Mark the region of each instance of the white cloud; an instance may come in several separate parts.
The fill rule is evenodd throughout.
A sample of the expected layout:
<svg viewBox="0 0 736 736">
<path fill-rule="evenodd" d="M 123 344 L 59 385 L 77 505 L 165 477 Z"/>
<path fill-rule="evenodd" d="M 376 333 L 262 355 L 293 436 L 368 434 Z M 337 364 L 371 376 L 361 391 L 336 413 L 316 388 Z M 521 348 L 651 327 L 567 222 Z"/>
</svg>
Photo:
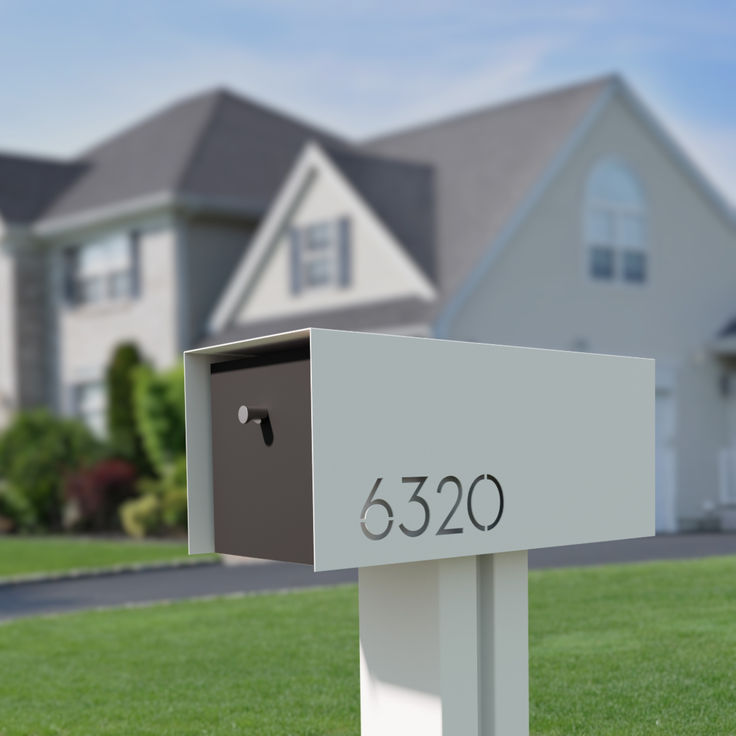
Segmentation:
<svg viewBox="0 0 736 736">
<path fill-rule="evenodd" d="M 113 46 L 94 63 L 77 59 L 76 67 L 43 70 L 11 90 L 4 84 L 7 105 L 0 119 L 0 147 L 10 149 L 72 154 L 171 101 L 206 88 L 225 85 L 257 99 L 356 138 L 493 103 L 621 66 L 636 81 L 645 80 L 645 101 L 667 101 L 662 119 L 674 128 L 701 166 L 733 201 L 736 197 L 736 147 L 733 127 L 696 120 L 683 105 L 688 88 L 678 89 L 679 107 L 639 69 L 649 68 L 646 53 L 665 56 L 677 45 L 680 34 L 667 35 L 663 29 L 681 27 L 688 18 L 674 11 L 648 32 L 640 24 L 606 33 L 607 24 L 634 15 L 633 5 L 614 8 L 610 0 L 598 2 L 563 2 L 560 7 L 538 0 L 522 4 L 508 0 L 456 4 L 456 0 L 429 0 L 421 5 L 399 1 L 379 5 L 362 0 L 357 5 L 321 0 L 306 5 L 290 0 L 213 0 L 213 4 L 237 7 L 275 9 L 292 24 L 304 22 L 317 30 L 323 22 L 359 24 L 361 15 L 375 24 L 390 11 L 393 21 L 385 27 L 390 39 L 359 37 L 354 50 L 346 47 L 352 36 L 347 32 L 341 44 L 318 43 L 312 48 L 290 44 L 280 37 L 258 48 L 218 35 L 192 35 L 190 28 L 165 28 L 159 45 L 148 47 Z M 702 33 L 716 38 L 720 28 L 710 20 L 700 20 Z M 614 60 L 608 68 L 601 65 L 605 59 Z"/>
<path fill-rule="evenodd" d="M 566 41 L 560 36 L 538 35 L 491 46 L 484 54 L 468 48 L 459 58 L 451 45 L 427 58 L 397 67 L 396 59 L 340 60 L 326 52 L 304 58 L 287 55 L 261 54 L 233 45 L 180 41 L 167 54 L 90 70 L 84 84 L 52 88 L 28 108 L 32 111 L 19 133 L 27 139 L 31 134 L 39 140 L 38 149 L 72 154 L 174 99 L 215 86 L 227 86 L 353 137 L 362 137 L 393 127 L 505 99 L 554 81 L 545 74 L 545 60 Z M 66 116 L 37 114 L 42 110 L 66 109 Z"/>
</svg>

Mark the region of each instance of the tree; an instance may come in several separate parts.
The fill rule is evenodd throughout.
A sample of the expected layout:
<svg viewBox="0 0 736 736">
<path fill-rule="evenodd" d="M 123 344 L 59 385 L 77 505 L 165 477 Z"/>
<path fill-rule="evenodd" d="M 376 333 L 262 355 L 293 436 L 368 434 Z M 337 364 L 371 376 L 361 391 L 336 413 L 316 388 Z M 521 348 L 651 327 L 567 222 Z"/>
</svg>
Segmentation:
<svg viewBox="0 0 736 736">
<path fill-rule="evenodd" d="M 139 351 L 134 343 L 123 343 L 116 348 L 106 373 L 107 395 L 107 418 L 108 442 L 113 455 L 129 461 L 142 473 L 151 473 L 151 468 L 136 421 L 134 394 L 134 377 L 136 369 L 143 364 Z"/>
<path fill-rule="evenodd" d="M 163 477 L 176 460 L 185 454 L 185 425 L 184 378 L 182 364 L 163 372 L 156 372 L 147 365 L 142 365 L 135 369 L 135 382 L 134 401 L 137 426 L 150 462 L 159 477 Z"/>
</svg>

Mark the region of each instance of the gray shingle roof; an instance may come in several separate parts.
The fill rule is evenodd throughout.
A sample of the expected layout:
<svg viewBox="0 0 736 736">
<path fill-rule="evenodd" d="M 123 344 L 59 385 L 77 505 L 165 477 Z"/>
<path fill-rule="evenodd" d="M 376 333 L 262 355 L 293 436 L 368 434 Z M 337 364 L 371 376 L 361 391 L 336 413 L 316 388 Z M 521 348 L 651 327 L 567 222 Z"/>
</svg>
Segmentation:
<svg viewBox="0 0 736 736">
<path fill-rule="evenodd" d="M 431 166 L 394 160 L 353 150 L 342 149 L 336 150 L 323 147 L 329 157 L 362 197 L 368 205 L 407 250 L 426 275 L 434 281 L 436 260 L 434 232 L 434 193 L 433 172 Z"/>
<path fill-rule="evenodd" d="M 7 222 L 15 224 L 27 224 L 33 221 L 64 188 L 83 172 L 84 168 L 79 164 L 32 157 L 4 154 L 0 154 L 0 216 Z"/>
<path fill-rule="evenodd" d="M 446 295 L 454 292 L 508 222 L 594 103 L 615 77 L 605 77 L 600 79 L 462 115 L 376 138 L 363 144 L 366 151 L 405 160 L 429 163 L 434 166 L 438 253 L 438 273 L 441 292 Z"/>
<path fill-rule="evenodd" d="M 183 193 L 237 204 L 258 212 L 266 207 L 302 145 L 308 139 L 321 140 L 337 147 L 343 142 L 329 133 L 276 112 L 224 90 L 215 90 L 175 103 L 84 153 L 79 161 L 86 165 L 86 172 L 61 194 L 43 215 L 45 220 L 58 218 L 113 204 L 164 192 L 174 194 Z"/>
</svg>

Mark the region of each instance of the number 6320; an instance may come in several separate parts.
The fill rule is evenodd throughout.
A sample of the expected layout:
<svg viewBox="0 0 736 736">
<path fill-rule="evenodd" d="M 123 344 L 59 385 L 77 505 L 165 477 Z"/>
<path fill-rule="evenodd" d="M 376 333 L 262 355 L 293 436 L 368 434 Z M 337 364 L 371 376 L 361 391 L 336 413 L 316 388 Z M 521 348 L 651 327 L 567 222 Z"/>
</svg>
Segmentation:
<svg viewBox="0 0 736 736">
<path fill-rule="evenodd" d="M 501 483 L 491 474 L 481 474 L 474 479 L 469 487 L 465 502 L 468 517 L 474 528 L 480 531 L 490 531 L 500 522 L 504 508 L 504 498 Z M 383 478 L 377 478 L 361 511 L 360 524 L 363 533 L 368 539 L 376 541 L 386 538 L 393 528 L 395 518 L 393 509 L 387 500 L 378 496 Z M 432 516 L 430 503 L 427 497 L 421 495 L 429 476 L 406 476 L 402 478 L 402 484 L 411 484 L 414 488 L 407 502 L 415 504 L 421 509 L 422 520 L 418 527 L 411 528 L 402 522 L 398 524 L 399 530 L 408 537 L 418 537 L 425 533 L 430 526 Z M 464 493 L 461 481 L 455 475 L 447 475 L 441 479 L 436 488 L 436 494 L 455 493 L 454 502 L 444 519 L 435 531 L 435 535 L 450 535 L 464 533 L 464 527 L 450 524 L 458 524 L 458 519 L 453 520 L 463 500 Z M 498 500 L 498 510 L 495 518 L 488 520 L 478 520 L 474 503 L 475 495 L 482 492 L 494 494 Z M 374 531 L 368 528 L 366 520 L 367 513 L 372 509 L 379 507 L 385 512 L 385 526 L 379 531 Z M 430 494 L 429 498 L 438 498 Z"/>
</svg>

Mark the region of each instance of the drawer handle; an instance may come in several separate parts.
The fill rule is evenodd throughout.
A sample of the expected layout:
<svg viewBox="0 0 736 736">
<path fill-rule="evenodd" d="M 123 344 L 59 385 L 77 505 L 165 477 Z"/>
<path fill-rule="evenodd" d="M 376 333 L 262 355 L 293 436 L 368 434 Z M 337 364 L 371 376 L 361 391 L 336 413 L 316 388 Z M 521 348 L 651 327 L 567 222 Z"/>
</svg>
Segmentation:
<svg viewBox="0 0 736 736">
<path fill-rule="evenodd" d="M 237 416 L 240 423 L 244 425 L 251 422 L 260 426 L 264 442 L 269 447 L 273 442 L 273 432 L 268 412 L 268 410 L 260 408 L 249 407 L 245 405 L 241 405 L 238 409 Z"/>
<path fill-rule="evenodd" d="M 245 405 L 241 405 L 238 410 L 238 419 L 241 424 L 245 424 L 252 421 L 257 424 L 261 424 L 261 421 L 268 418 L 268 411 L 264 409 L 249 407 Z"/>
</svg>

